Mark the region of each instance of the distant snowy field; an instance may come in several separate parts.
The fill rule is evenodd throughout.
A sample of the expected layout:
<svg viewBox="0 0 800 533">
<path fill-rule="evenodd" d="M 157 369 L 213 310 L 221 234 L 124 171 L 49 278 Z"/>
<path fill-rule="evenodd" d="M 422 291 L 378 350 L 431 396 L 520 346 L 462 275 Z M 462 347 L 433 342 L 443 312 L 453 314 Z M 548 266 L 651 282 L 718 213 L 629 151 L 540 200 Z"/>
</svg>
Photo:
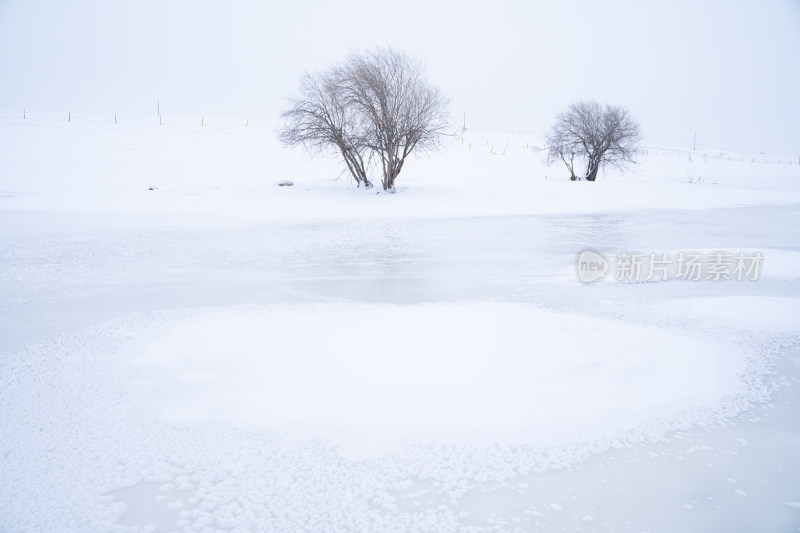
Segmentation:
<svg viewBox="0 0 800 533">
<path fill-rule="evenodd" d="M 354 188 L 335 160 L 314 160 L 278 145 L 272 124 L 226 118 L 167 118 L 111 117 L 30 115 L 27 119 L 0 114 L 0 531 L 243 531 L 800 531 L 800 242 L 800 164 L 796 156 L 645 146 L 632 173 L 603 172 L 596 183 L 570 182 L 563 167 L 545 167 L 535 133 L 457 132 L 438 153 L 410 161 L 398 179 L 398 194 Z M 576 279 L 576 256 L 586 248 L 602 253 L 759 252 L 765 257 L 759 280 L 616 282 L 612 277 L 588 287 Z"/>
</svg>

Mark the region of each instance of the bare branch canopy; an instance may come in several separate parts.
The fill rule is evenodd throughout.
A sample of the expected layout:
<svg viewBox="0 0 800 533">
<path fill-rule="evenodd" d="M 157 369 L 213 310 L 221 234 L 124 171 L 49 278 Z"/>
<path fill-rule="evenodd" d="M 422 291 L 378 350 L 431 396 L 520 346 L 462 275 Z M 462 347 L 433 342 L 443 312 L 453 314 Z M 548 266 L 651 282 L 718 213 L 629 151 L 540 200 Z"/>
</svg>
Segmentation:
<svg viewBox="0 0 800 533">
<path fill-rule="evenodd" d="M 356 183 L 372 186 L 367 173 L 370 160 L 380 162 L 383 190 L 395 191 L 395 182 L 409 155 L 437 149 L 448 125 L 448 102 L 437 87 L 427 81 L 422 63 L 404 53 L 390 48 L 382 48 L 372 52 L 353 54 L 341 65 L 317 75 L 306 74 L 301 80 L 300 96 L 291 100 L 289 109 L 282 114 L 285 124 L 278 137 L 286 145 L 302 145 L 314 153 L 337 152 L 341 155 Z"/>
<path fill-rule="evenodd" d="M 607 165 L 622 169 L 636 163 L 635 158 L 636 151 L 641 138 L 639 126 L 625 107 L 608 105 L 602 106 L 595 100 L 575 102 L 564 112 L 558 115 L 555 123 L 546 137 L 547 159 L 548 164 L 560 161 L 564 163 L 570 172 L 570 179 L 576 180 L 575 166 L 579 161 L 586 164 L 583 178 L 589 181 L 595 181 L 602 166 Z"/>
</svg>

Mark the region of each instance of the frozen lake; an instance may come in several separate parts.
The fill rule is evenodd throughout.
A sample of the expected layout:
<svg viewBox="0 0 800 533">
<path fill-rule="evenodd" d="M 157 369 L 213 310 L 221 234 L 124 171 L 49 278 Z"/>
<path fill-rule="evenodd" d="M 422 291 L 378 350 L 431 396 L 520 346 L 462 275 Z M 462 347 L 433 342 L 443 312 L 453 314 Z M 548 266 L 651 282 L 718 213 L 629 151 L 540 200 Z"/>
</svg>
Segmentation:
<svg viewBox="0 0 800 533">
<path fill-rule="evenodd" d="M 684 211 L 671 209 L 575 215 L 352 219 L 254 222 L 184 216 L 18 211 L 0 211 L 1 378 L 2 531 L 450 531 L 791 531 L 800 528 L 799 307 L 800 208 L 790 205 Z M 307 335 L 314 346 L 325 346 L 326 321 L 352 319 L 352 337 L 370 335 L 355 345 L 379 359 L 383 343 L 413 350 L 425 344 L 401 344 L 422 328 L 429 339 L 437 335 L 432 323 L 464 308 L 473 310 L 464 318 L 467 338 L 493 309 L 503 314 L 494 329 L 474 342 L 491 342 L 493 332 L 536 318 L 545 351 L 575 341 L 575 351 L 596 347 L 601 357 L 637 352 L 641 357 L 613 371 L 640 375 L 649 365 L 668 364 L 670 351 L 696 341 L 721 353 L 740 350 L 744 376 L 729 396 L 694 398 L 689 378 L 657 383 L 693 408 L 679 417 L 664 410 L 664 420 L 616 428 L 600 417 L 598 427 L 570 433 L 535 434 L 553 421 L 540 414 L 560 407 L 531 404 L 529 440 L 476 434 L 467 421 L 449 433 L 412 423 L 423 401 L 386 411 L 386 425 L 399 431 L 397 446 L 371 446 L 371 436 L 336 438 L 370 419 L 344 416 L 314 417 L 316 403 L 302 408 L 299 394 L 287 412 L 304 427 L 286 427 L 260 413 L 259 403 L 278 399 L 261 395 L 259 385 L 236 381 L 214 394 L 241 388 L 240 404 L 226 406 L 191 394 L 191 388 L 215 378 L 217 384 L 249 373 L 247 359 L 237 374 L 223 361 L 195 372 L 203 342 L 180 355 L 181 347 L 228 319 L 220 333 L 269 344 L 271 336 L 238 329 L 238 313 L 278 322 L 288 308 L 308 319 L 307 329 L 281 323 L 286 346 Z M 583 285 L 575 278 L 576 255 L 587 247 L 612 257 L 619 252 L 762 251 L 763 275 L 756 281 L 679 281 Z M 178 371 L 140 363 L 143 352 L 158 359 L 168 353 L 194 367 Z M 302 366 L 285 366 L 287 391 L 297 382 L 312 388 L 324 382 L 305 381 Z M 523 428 L 526 424 L 524 386 L 518 398 L 505 399 Z M 415 389 L 400 391 L 412 401 L 416 391 L 435 394 L 419 383 L 418 374 L 407 377 Z M 182 400 L 191 406 L 161 417 L 159 409 Z M 682 331 L 688 338 L 649 336 L 648 331 Z M 561 316 L 575 322 L 555 335 Z M 236 417 L 248 400 L 254 415 Z M 582 398 L 587 408 L 608 395 Z M 708 376 L 723 378 L 723 370 L 709 366 Z M 459 328 L 442 324 L 448 335 L 456 336 Z M 425 355 L 413 362 L 425 372 Z M 366 359 L 347 362 L 363 370 Z"/>
<path fill-rule="evenodd" d="M 428 302 L 480 300 L 535 303 L 553 308 L 587 313 L 610 298 L 626 302 L 655 298 L 750 295 L 798 297 L 796 277 L 785 274 L 786 254 L 765 258 L 765 277 L 756 283 L 661 283 L 635 284 L 603 283 L 589 287 L 577 283 L 575 269 L 576 254 L 589 247 L 612 255 L 621 252 L 665 252 L 681 250 L 775 250 L 797 253 L 800 210 L 795 205 L 690 211 L 656 210 L 638 213 L 425 219 L 330 220 L 249 224 L 213 219 L 162 217 L 158 215 L 103 215 L 2 211 L 3 293 L 2 320 L 5 330 L 4 347 L 8 351 L 123 313 L 156 309 L 249 304 L 293 304 L 313 302 L 349 302 L 408 305 Z M 769 276 L 779 260 L 782 275 Z"/>
</svg>

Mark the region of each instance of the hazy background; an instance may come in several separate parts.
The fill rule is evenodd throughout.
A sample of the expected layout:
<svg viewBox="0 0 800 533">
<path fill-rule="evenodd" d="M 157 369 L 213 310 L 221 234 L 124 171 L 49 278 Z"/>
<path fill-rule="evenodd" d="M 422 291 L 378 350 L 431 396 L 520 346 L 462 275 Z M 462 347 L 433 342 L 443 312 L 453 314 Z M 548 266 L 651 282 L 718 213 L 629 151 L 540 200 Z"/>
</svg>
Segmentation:
<svg viewBox="0 0 800 533">
<path fill-rule="evenodd" d="M 430 75 L 452 98 L 452 120 L 460 125 L 464 111 L 468 128 L 543 133 L 556 114 L 575 99 L 588 97 L 628 106 L 642 124 L 646 142 L 690 146 L 696 129 L 698 149 L 707 147 L 800 154 L 800 4 L 799 0 L 671 2 L 616 1 L 553 2 L 315 1 L 279 2 L 187 0 L 0 0 L 0 111 L 35 110 L 110 113 L 154 113 L 159 99 L 162 115 L 228 115 L 277 118 L 302 71 L 322 69 L 355 49 L 389 45 L 412 52 L 426 61 Z"/>
</svg>

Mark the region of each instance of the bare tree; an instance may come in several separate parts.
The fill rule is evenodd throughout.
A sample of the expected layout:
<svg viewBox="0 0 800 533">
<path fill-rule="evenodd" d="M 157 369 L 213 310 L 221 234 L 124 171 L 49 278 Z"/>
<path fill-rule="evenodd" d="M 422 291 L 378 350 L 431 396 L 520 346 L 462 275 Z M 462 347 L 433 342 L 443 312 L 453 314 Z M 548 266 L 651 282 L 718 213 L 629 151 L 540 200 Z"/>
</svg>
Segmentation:
<svg viewBox="0 0 800 533">
<path fill-rule="evenodd" d="M 570 172 L 570 179 L 574 182 L 577 178 L 574 170 L 576 157 L 580 158 L 580 148 L 579 144 L 570 139 L 568 132 L 561 128 L 554 127 L 552 131 L 546 136 L 546 147 L 548 151 L 546 163 L 550 165 L 560 160 L 565 164 Z"/>
<path fill-rule="evenodd" d="M 354 106 L 365 120 L 363 140 L 381 162 L 383 176 L 382 183 L 384 190 L 394 191 L 394 184 L 408 156 L 415 150 L 422 152 L 438 148 L 448 125 L 448 102 L 437 87 L 427 82 L 422 64 L 404 53 L 390 48 L 382 48 L 377 51 L 351 55 L 343 69 L 344 92 L 348 105 Z"/>
<path fill-rule="evenodd" d="M 311 154 L 322 154 L 337 153 L 341 155 L 351 175 L 358 185 L 372 186 L 367 174 L 368 160 L 364 159 L 368 148 L 363 140 L 361 120 L 352 107 L 345 105 L 342 95 L 341 73 L 339 69 L 331 69 L 323 73 L 314 75 L 306 73 L 300 80 L 300 96 L 290 100 L 290 108 L 281 115 L 285 122 L 278 135 L 281 142 L 288 146 L 303 145 Z"/>
<path fill-rule="evenodd" d="M 560 160 L 565 164 L 570 172 L 572 181 L 576 179 L 575 169 L 575 160 L 584 161 L 586 165 L 584 178 L 589 181 L 595 181 L 602 166 L 607 165 L 622 169 L 635 162 L 635 155 L 640 138 L 640 131 L 638 123 L 632 119 L 627 109 L 620 106 L 601 105 L 596 101 L 590 100 L 574 103 L 564 112 L 558 115 L 555 123 L 546 137 L 546 147 L 548 151 L 547 163 L 552 163 Z"/>
<path fill-rule="evenodd" d="M 289 110 L 283 113 L 285 124 L 279 132 L 279 139 L 286 145 L 303 145 L 313 153 L 329 153 L 334 151 L 342 156 L 356 183 L 371 186 L 367 173 L 370 160 L 380 160 L 383 190 L 395 191 L 395 181 L 408 157 L 414 150 L 418 153 L 437 148 L 447 127 L 447 100 L 437 87 L 427 82 L 422 64 L 401 52 L 386 48 L 371 52 L 351 55 L 344 64 L 317 75 L 306 75 L 301 78 L 300 96 L 291 100 Z"/>
</svg>

